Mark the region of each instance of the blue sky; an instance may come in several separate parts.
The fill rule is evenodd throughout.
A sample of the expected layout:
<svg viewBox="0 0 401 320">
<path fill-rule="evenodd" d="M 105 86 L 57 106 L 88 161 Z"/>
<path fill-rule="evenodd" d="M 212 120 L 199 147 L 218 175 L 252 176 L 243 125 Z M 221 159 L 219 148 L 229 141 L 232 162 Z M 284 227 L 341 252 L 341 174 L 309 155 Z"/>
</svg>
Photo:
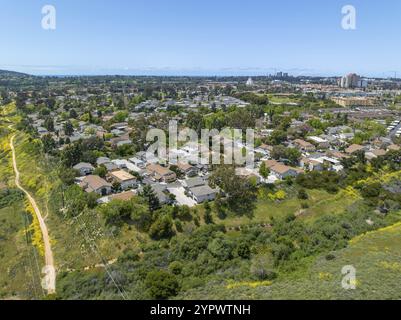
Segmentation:
<svg viewBox="0 0 401 320">
<path fill-rule="evenodd" d="M 250 75 L 265 74 L 279 69 L 293 74 L 324 75 L 338 75 L 352 71 L 368 76 L 392 76 L 396 70 L 401 76 L 401 1 L 397 0 L 274 0 L 117 0 L 0 0 L 0 35 L 2 42 L 0 49 L 0 68 L 21 71 L 36 74 L 129 74 Z M 357 30 L 347 31 L 341 28 L 341 8 L 348 3 L 354 5 L 357 12 Z M 47 4 L 55 5 L 57 12 L 57 28 L 53 31 L 46 31 L 41 28 L 41 8 Z"/>
</svg>

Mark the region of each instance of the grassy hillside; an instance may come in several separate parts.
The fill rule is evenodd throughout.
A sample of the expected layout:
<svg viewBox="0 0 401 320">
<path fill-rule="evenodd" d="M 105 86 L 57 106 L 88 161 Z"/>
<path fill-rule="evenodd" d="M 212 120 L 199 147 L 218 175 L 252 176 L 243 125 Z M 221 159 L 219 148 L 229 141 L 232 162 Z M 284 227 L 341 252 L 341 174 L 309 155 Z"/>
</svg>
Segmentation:
<svg viewBox="0 0 401 320">
<path fill-rule="evenodd" d="M 34 230 L 31 228 L 32 224 L 32 217 L 26 210 L 24 200 L 24 195 L 17 189 L 15 189 L 14 176 L 11 159 L 11 152 L 9 144 L 9 140 L 12 130 L 8 127 L 16 118 L 12 111 L 14 106 L 10 105 L 7 109 L 7 118 L 2 116 L 0 120 L 0 299 L 41 299 L 43 292 L 40 284 L 41 278 L 41 274 L 42 260 L 38 251 L 33 244 Z"/>
<path fill-rule="evenodd" d="M 26 212 L 21 199 L 17 199 L 8 206 L 0 209 L 0 241 L 1 245 L 0 254 L 0 298 L 5 299 L 39 299 L 44 295 L 40 284 L 41 278 L 41 258 L 37 251 L 32 244 L 32 232 L 28 229 L 31 222 L 31 216 Z"/>
<path fill-rule="evenodd" d="M 344 190 L 336 194 L 331 194 L 323 190 L 307 190 L 309 200 L 301 202 L 296 196 L 295 192 L 288 192 L 285 199 L 280 201 L 269 199 L 268 193 L 260 192 L 255 212 L 252 218 L 244 216 L 230 216 L 225 219 L 220 219 L 215 215 L 215 223 L 222 223 L 228 228 L 233 228 L 249 224 L 259 224 L 270 223 L 272 218 L 282 218 L 289 214 L 296 214 L 299 218 L 307 220 L 315 219 L 325 214 L 334 214 L 343 212 L 349 206 L 356 201 L 359 197 Z M 302 208 L 302 203 L 307 204 L 307 208 Z"/>
<path fill-rule="evenodd" d="M 333 253 L 328 261 L 327 254 L 317 257 L 308 270 L 289 279 L 279 279 L 271 283 L 256 282 L 234 283 L 213 283 L 201 288 L 192 290 L 177 298 L 192 299 L 306 299 L 401 299 L 401 293 L 401 250 L 401 223 L 396 224 L 355 238 L 351 240 L 348 247 Z M 341 283 L 343 276 L 341 271 L 344 265 L 353 265 L 356 269 L 356 290 L 346 290 L 342 288 Z"/>
</svg>

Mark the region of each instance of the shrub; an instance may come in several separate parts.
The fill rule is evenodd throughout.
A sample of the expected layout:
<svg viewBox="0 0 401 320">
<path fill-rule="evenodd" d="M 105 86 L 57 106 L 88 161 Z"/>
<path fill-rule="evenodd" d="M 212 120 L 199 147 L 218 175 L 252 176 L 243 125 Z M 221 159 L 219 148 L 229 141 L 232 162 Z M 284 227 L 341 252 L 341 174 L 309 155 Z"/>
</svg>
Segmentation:
<svg viewBox="0 0 401 320">
<path fill-rule="evenodd" d="M 150 237 L 155 240 L 166 239 L 171 238 L 174 234 L 172 227 L 173 225 L 171 218 L 167 216 L 162 216 L 157 219 L 151 226 L 149 232 Z"/>
<path fill-rule="evenodd" d="M 182 232 L 183 230 L 183 226 L 181 221 L 179 220 L 175 220 L 174 222 L 176 229 L 178 232 Z"/>
<path fill-rule="evenodd" d="M 171 274 L 168 272 L 161 270 L 156 271 L 152 271 L 148 273 L 145 280 L 145 284 L 148 289 L 149 294 L 152 298 L 157 299 L 166 299 L 172 296 L 176 296 L 179 291 L 180 287 L 175 275 Z"/>
<path fill-rule="evenodd" d="M 334 254 L 330 253 L 326 255 L 325 259 L 329 261 L 334 260 L 336 257 Z"/>
<path fill-rule="evenodd" d="M 251 251 L 250 248 L 248 244 L 244 242 L 243 242 L 239 244 L 236 249 L 236 252 L 238 256 L 244 259 L 249 259 L 251 255 Z"/>
<path fill-rule="evenodd" d="M 23 192 L 17 189 L 3 189 L 5 190 L 0 190 L 0 209 L 6 207 L 10 205 L 14 202 L 22 199 L 24 196 Z"/>
<path fill-rule="evenodd" d="M 307 200 L 309 197 L 306 191 L 304 190 L 306 189 L 300 189 L 298 192 L 298 199 L 303 200 Z"/>
<path fill-rule="evenodd" d="M 305 209 L 309 208 L 309 204 L 306 202 L 302 202 L 301 204 L 301 208 L 304 209 Z"/>
<path fill-rule="evenodd" d="M 178 261 L 174 261 L 169 265 L 169 269 L 172 274 L 177 275 L 181 274 L 183 267 L 182 263 Z"/>
</svg>

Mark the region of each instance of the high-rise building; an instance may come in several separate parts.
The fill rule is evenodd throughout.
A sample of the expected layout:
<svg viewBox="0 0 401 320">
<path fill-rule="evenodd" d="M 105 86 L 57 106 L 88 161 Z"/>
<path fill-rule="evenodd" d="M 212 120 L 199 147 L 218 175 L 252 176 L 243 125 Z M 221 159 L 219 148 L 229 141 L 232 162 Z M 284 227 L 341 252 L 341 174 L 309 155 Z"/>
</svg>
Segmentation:
<svg viewBox="0 0 401 320">
<path fill-rule="evenodd" d="M 345 88 L 363 88 L 367 87 L 367 80 L 363 79 L 358 75 L 354 73 L 351 73 L 341 78 L 340 83 L 340 87 Z"/>
<path fill-rule="evenodd" d="M 254 83 L 252 79 L 253 78 L 249 78 L 246 83 L 247 84 L 245 85 L 249 87 L 254 85 Z"/>
</svg>

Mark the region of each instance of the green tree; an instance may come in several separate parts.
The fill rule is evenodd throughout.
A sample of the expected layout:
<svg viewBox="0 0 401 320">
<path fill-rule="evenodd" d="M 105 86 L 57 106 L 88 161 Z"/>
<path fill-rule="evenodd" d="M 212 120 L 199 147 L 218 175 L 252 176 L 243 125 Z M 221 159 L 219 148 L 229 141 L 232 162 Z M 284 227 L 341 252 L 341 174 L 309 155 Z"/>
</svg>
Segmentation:
<svg viewBox="0 0 401 320">
<path fill-rule="evenodd" d="M 78 115 L 75 109 L 70 109 L 69 113 L 69 117 L 73 119 L 75 119 L 79 116 Z"/>
<path fill-rule="evenodd" d="M 166 215 L 164 216 L 160 216 L 151 226 L 149 230 L 149 235 L 153 240 L 167 239 L 171 238 L 174 234 L 173 227 L 173 223 L 171 219 L 171 218 Z"/>
<path fill-rule="evenodd" d="M 309 197 L 305 189 L 300 189 L 298 192 L 298 199 L 303 200 L 307 200 Z"/>
<path fill-rule="evenodd" d="M 287 137 L 287 135 L 285 131 L 281 130 L 274 130 L 270 136 L 269 139 L 270 144 L 275 145 L 279 145 L 285 141 L 286 141 Z"/>
<path fill-rule="evenodd" d="M 56 147 L 56 143 L 53 138 L 51 134 L 45 134 L 41 139 L 43 147 L 43 149 L 45 153 L 49 153 L 53 151 Z"/>
<path fill-rule="evenodd" d="M 170 263 L 169 268 L 170 272 L 176 275 L 177 275 L 181 274 L 183 267 L 182 263 L 178 261 L 172 261 L 174 262 Z"/>
<path fill-rule="evenodd" d="M 74 132 L 74 129 L 72 123 L 70 121 L 66 121 L 66 123 L 64 125 L 64 130 L 66 135 L 68 136 L 72 136 Z"/>
<path fill-rule="evenodd" d="M 270 172 L 269 168 L 267 167 L 265 162 L 263 160 L 262 162 L 259 169 L 259 174 L 265 179 L 269 176 Z"/>
<path fill-rule="evenodd" d="M 220 166 L 213 174 L 210 178 L 210 184 L 218 186 L 226 192 L 226 203 L 229 210 L 239 215 L 243 215 L 252 216 L 256 206 L 257 192 L 257 187 L 247 179 L 239 176 L 235 174 L 235 169 L 230 166 Z"/>
<path fill-rule="evenodd" d="M 81 145 L 78 143 L 75 143 L 68 145 L 63 151 L 61 155 L 62 162 L 65 166 L 69 167 L 73 166 L 81 161 L 82 153 Z"/>
<path fill-rule="evenodd" d="M 103 165 L 98 166 L 94 171 L 93 174 L 96 175 L 101 176 L 99 177 L 105 178 L 107 174 L 107 168 Z"/>
<path fill-rule="evenodd" d="M 244 259 L 249 259 L 251 256 L 251 251 L 249 245 L 249 244 L 244 241 L 243 241 L 239 243 L 236 249 L 236 252 L 238 256 Z"/>
<path fill-rule="evenodd" d="M 47 117 L 44 122 L 44 126 L 48 131 L 53 132 L 54 132 L 54 122 L 53 118 L 49 117 Z"/>
<path fill-rule="evenodd" d="M 211 207 L 209 203 L 210 202 L 205 202 L 204 205 L 204 220 L 206 224 L 212 224 L 213 222 L 212 212 Z"/>
<path fill-rule="evenodd" d="M 77 175 L 77 171 L 71 168 L 69 168 L 62 166 L 58 171 L 58 175 L 63 184 L 68 186 L 74 184 L 75 180 L 75 178 Z"/>
<path fill-rule="evenodd" d="M 155 299 L 166 299 L 173 296 L 177 295 L 180 289 L 180 286 L 176 276 L 170 273 L 163 270 L 155 270 L 157 271 L 152 271 L 148 273 L 145 280 L 145 284 L 151 297 Z"/>
<path fill-rule="evenodd" d="M 160 203 L 158 198 L 156 194 L 150 185 L 145 185 L 143 188 L 142 192 L 140 194 L 145 200 L 148 205 L 150 211 L 152 212 L 160 208 Z"/>
<path fill-rule="evenodd" d="M 137 203 L 133 205 L 131 215 L 131 219 L 139 230 L 147 232 L 149 229 L 151 225 L 153 220 L 152 213 L 151 213 L 146 205 L 138 203 Z"/>
<path fill-rule="evenodd" d="M 105 220 L 106 225 L 121 227 L 125 221 L 131 218 L 132 209 L 132 205 L 129 201 L 113 200 L 107 204 L 101 207 L 101 212 Z"/>
</svg>

